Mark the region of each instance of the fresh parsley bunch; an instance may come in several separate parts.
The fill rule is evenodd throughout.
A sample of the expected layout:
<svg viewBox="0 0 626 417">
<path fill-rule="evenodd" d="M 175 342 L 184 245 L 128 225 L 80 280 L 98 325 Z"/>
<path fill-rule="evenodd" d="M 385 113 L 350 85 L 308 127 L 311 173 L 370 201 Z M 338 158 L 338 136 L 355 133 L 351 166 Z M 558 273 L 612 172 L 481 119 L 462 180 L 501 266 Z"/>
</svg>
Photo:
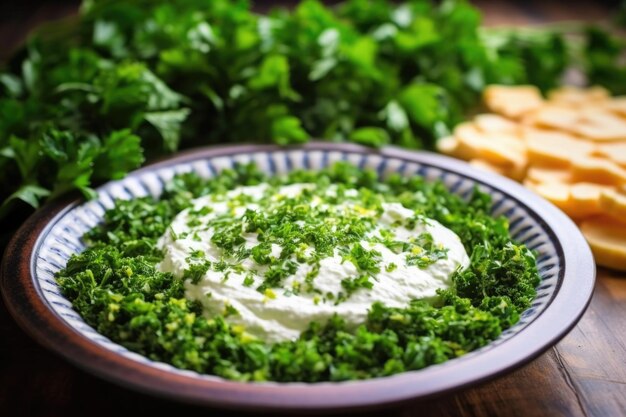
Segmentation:
<svg viewBox="0 0 626 417">
<path fill-rule="evenodd" d="M 119 177 L 149 160 L 185 147 L 228 142 L 274 142 L 280 144 L 299 144 L 315 137 L 335 141 L 350 141 L 373 146 L 394 144 L 411 149 L 428 148 L 477 104 L 483 87 L 491 83 L 535 83 L 545 90 L 557 84 L 570 59 L 563 36 L 550 32 L 537 36 L 481 30 L 479 12 L 464 0 L 440 2 L 414 0 L 400 4 L 387 0 L 351 0 L 330 9 L 317 0 L 304 0 L 293 10 L 275 10 L 263 15 L 253 13 L 247 1 L 213 0 L 85 0 L 77 17 L 40 28 L 1 70 L 0 78 L 0 220 L 5 239 L 34 207 L 74 189 L 90 197 L 93 185 Z M 624 92 L 623 69 L 615 73 L 623 43 L 601 31 L 591 32 L 586 54 L 591 80 Z"/>
</svg>

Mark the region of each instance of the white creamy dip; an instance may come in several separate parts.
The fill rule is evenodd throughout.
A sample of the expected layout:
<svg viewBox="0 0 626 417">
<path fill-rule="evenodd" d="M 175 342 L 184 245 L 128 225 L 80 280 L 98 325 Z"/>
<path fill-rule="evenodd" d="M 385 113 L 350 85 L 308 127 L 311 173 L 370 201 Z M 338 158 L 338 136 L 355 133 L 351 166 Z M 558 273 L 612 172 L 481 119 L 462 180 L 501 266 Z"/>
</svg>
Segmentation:
<svg viewBox="0 0 626 417">
<path fill-rule="evenodd" d="M 295 254 L 287 258 L 297 263 L 297 270 L 282 280 L 280 287 L 257 290 L 270 266 L 257 264 L 251 256 L 239 261 L 239 268 L 223 270 L 211 267 L 194 284 L 190 279 L 185 280 L 186 297 L 201 302 L 208 318 L 231 310 L 226 319 L 229 323 L 241 326 L 248 334 L 270 342 L 296 339 L 311 321 L 325 322 L 334 314 L 341 316 L 349 327 L 353 328 L 365 322 L 372 303 L 377 301 L 389 307 L 406 307 L 412 299 L 434 301 L 437 297 L 436 290 L 450 287 L 452 274 L 459 268 L 464 269 L 469 265 L 469 258 L 458 236 L 435 220 L 422 218 L 409 230 L 404 223 L 417 215 L 397 202 L 384 202 L 378 212 L 365 209 L 349 198 L 359 195 L 357 190 L 347 189 L 343 193 L 346 199 L 334 205 L 335 217 L 357 211 L 362 215 L 374 219 L 374 225 L 362 239 L 361 244 L 364 249 L 378 252 L 380 271 L 370 277 L 372 288 L 358 288 L 341 302 L 331 296 L 345 292 L 341 280 L 362 275 L 357 266 L 335 248 L 332 255 L 319 259 L 318 265 L 319 271 L 313 280 L 315 291 L 293 290 L 305 288 L 306 277 L 314 268 L 314 264 L 297 261 Z M 264 185 L 239 187 L 220 196 L 208 196 L 196 199 L 193 208 L 182 211 L 174 220 L 169 231 L 162 236 L 158 244 L 164 252 L 164 258 L 158 267 L 162 272 L 170 272 L 181 279 L 201 252 L 203 259 L 213 264 L 224 261 L 224 251 L 210 240 L 215 232 L 212 223 L 220 216 L 229 215 L 235 218 L 242 218 L 247 210 L 268 210 L 267 206 L 260 208 L 258 202 L 271 191 L 271 200 L 277 202 L 300 195 L 306 189 L 315 189 L 314 184 L 291 184 L 271 190 Z M 393 230 L 394 240 L 407 242 L 423 233 L 430 233 L 434 245 L 447 251 L 445 256 L 422 268 L 416 265 L 407 265 L 407 252 L 396 253 L 382 243 L 370 241 L 380 236 L 382 230 Z M 242 231 L 242 249 L 251 249 L 260 243 L 258 233 Z M 270 257 L 275 260 L 281 257 L 282 247 L 272 243 Z M 313 247 L 303 247 L 300 253 L 306 257 L 313 252 Z M 315 197 L 311 205 L 329 205 L 324 200 Z M 246 196 L 244 204 L 233 204 L 241 195 Z M 332 196 L 335 191 L 332 187 L 324 190 L 326 196 Z M 330 215 L 325 221 L 331 223 L 335 220 Z M 419 254 L 419 247 L 408 254 Z"/>
</svg>

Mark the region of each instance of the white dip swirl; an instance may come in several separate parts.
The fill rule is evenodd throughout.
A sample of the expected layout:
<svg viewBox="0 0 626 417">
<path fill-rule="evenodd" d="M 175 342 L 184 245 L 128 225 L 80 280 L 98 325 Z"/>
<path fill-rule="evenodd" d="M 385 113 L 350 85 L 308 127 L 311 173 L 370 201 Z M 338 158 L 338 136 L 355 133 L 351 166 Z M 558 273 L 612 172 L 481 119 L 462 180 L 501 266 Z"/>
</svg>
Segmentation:
<svg viewBox="0 0 626 417">
<path fill-rule="evenodd" d="M 437 300 L 436 290 L 450 287 L 453 272 L 468 267 L 469 259 L 462 243 L 456 234 L 436 221 L 418 215 L 398 202 L 387 202 L 380 198 L 377 209 L 363 206 L 363 191 L 348 189 L 337 190 L 333 184 L 318 190 L 314 184 L 298 183 L 273 187 L 266 184 L 239 187 L 225 193 L 195 199 L 192 208 L 182 211 L 174 220 L 169 231 L 161 237 L 158 244 L 165 254 L 158 269 L 185 280 L 186 298 L 201 302 L 207 318 L 222 313 L 228 322 L 253 336 L 271 343 L 296 339 L 312 321 L 323 323 L 335 314 L 341 316 L 352 329 L 366 321 L 368 310 L 375 301 L 390 307 L 405 307 L 413 300 Z M 267 238 L 246 229 L 250 212 L 270 214 L 287 202 L 301 198 L 303 193 L 308 195 L 308 203 L 293 207 L 322 217 L 316 220 L 336 233 L 351 216 L 368 225 L 359 240 L 350 244 L 352 249 L 365 251 L 374 264 L 366 271 L 350 254 L 349 247 L 333 247 L 323 256 L 316 255 L 316 245 L 304 242 L 307 221 L 297 220 L 290 224 L 303 232 L 294 234 L 293 242 L 271 243 L 264 263 L 258 263 L 249 253 Z M 233 220 L 241 239 L 228 251 L 215 242 L 216 229 Z M 282 266 L 290 271 L 273 285 L 268 285 L 269 269 L 279 270 Z M 191 266 L 200 264 L 208 265 L 193 279 L 188 279 Z M 345 281 L 360 278 L 372 284 L 350 286 Z M 295 245 L 296 250 L 287 256 L 282 253 L 287 244 Z"/>
</svg>

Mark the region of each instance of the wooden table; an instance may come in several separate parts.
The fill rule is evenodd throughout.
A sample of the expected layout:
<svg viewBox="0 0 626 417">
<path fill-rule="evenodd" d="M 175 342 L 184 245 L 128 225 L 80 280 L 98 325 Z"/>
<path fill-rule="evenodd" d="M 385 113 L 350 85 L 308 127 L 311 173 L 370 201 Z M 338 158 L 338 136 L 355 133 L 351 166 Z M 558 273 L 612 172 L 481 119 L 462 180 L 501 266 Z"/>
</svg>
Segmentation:
<svg viewBox="0 0 626 417">
<path fill-rule="evenodd" d="M 507 376 L 458 393 L 408 405 L 385 413 L 389 416 L 518 416 L 522 417 L 545 416 L 626 416 L 626 274 L 599 269 L 595 293 L 586 314 L 568 336 L 533 362 Z M 22 332 L 8 315 L 4 306 L 0 304 L 0 416 L 91 416 L 140 415 L 147 416 L 174 413 L 178 415 L 241 415 L 237 413 L 195 408 L 137 393 L 106 382 L 83 372 L 36 344 Z M 596 3 L 589 2 L 558 7 L 558 2 L 529 1 L 517 3 L 480 1 L 479 5 L 485 10 L 487 24 L 511 23 L 518 24 L 532 24 L 558 19 L 603 19 L 607 11 Z"/>
</svg>

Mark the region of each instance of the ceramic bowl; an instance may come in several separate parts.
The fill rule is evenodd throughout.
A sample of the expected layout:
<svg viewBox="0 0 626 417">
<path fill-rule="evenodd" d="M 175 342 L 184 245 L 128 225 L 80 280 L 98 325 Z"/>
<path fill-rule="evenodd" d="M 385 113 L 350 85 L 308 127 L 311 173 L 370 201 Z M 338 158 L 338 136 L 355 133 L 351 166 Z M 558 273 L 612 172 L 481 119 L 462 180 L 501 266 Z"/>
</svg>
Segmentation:
<svg viewBox="0 0 626 417">
<path fill-rule="evenodd" d="M 573 327 L 584 311 L 591 297 L 595 276 L 595 265 L 588 246 L 575 225 L 558 209 L 516 183 L 502 177 L 476 170 L 465 163 L 435 154 L 392 148 L 377 150 L 354 145 L 314 142 L 303 147 L 283 148 L 274 146 L 244 145 L 193 150 L 136 171 L 122 180 L 99 187 L 97 199 L 86 202 L 82 200 L 56 202 L 36 212 L 15 235 L 5 254 L 2 266 L 2 290 L 9 310 L 16 320 L 32 337 L 79 367 L 111 381 L 137 390 L 196 404 L 246 410 L 337 411 L 385 406 L 440 394 L 478 383 L 510 371 L 529 361 L 557 342 Z M 442 180 L 453 193 L 468 196 L 476 186 L 493 196 L 493 216 L 502 215 L 508 217 L 513 238 L 536 251 L 541 280 L 536 298 L 529 309 L 523 313 L 519 322 L 487 346 L 452 360 L 420 370 L 370 380 L 333 383 L 240 383 L 176 368 L 168 364 L 153 361 L 128 350 L 98 333 L 83 321 L 60 292 L 54 278 L 54 273 L 63 267 L 70 256 L 85 248 L 80 236 L 100 221 L 106 209 L 112 207 L 116 198 L 129 199 L 147 195 L 159 196 L 168 181 L 177 173 L 193 171 L 204 177 L 209 177 L 237 162 L 253 162 L 270 174 L 279 174 L 298 168 L 319 169 L 339 160 L 344 160 L 363 168 L 375 169 L 379 174 L 421 175 L 429 180 Z"/>
</svg>

